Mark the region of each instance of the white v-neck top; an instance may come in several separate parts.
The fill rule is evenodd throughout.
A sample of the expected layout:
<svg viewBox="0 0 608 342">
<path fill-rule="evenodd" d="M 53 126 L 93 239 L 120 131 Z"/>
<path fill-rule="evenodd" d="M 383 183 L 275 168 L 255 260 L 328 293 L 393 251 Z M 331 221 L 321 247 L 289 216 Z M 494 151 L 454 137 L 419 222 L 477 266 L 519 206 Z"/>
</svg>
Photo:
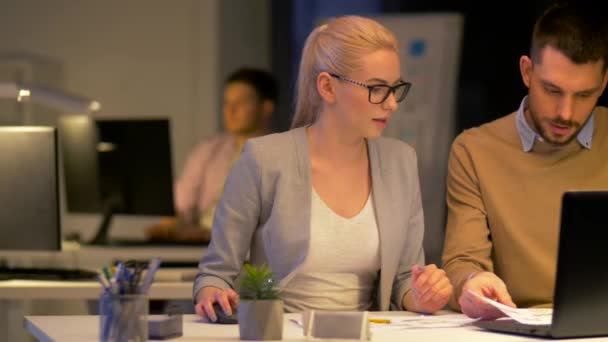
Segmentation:
<svg viewBox="0 0 608 342">
<path fill-rule="evenodd" d="M 366 310 L 370 308 L 380 265 L 379 236 L 371 192 L 363 209 L 352 218 L 345 218 L 337 214 L 325 204 L 313 188 L 311 199 L 311 222 L 310 249 L 304 264 L 289 282 L 282 290 L 282 297 L 287 311 L 291 312 L 309 309 L 328 310 Z"/>
</svg>

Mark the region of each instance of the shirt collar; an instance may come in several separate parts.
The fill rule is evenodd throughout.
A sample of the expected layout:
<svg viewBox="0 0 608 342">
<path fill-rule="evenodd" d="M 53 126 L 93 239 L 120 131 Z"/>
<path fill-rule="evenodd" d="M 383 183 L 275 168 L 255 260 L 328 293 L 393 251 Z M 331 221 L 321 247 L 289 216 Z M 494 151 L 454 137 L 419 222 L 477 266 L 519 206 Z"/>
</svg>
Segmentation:
<svg viewBox="0 0 608 342">
<path fill-rule="evenodd" d="M 542 137 L 529 126 L 525 118 L 524 113 L 528 106 L 528 96 L 525 96 L 521 102 L 520 106 L 516 114 L 516 123 L 518 131 L 522 144 L 522 148 L 525 153 L 531 151 L 536 140 L 542 140 Z M 594 114 L 592 113 L 589 119 L 577 135 L 577 140 L 582 147 L 590 149 L 592 145 L 592 140 L 594 128 Z"/>
</svg>

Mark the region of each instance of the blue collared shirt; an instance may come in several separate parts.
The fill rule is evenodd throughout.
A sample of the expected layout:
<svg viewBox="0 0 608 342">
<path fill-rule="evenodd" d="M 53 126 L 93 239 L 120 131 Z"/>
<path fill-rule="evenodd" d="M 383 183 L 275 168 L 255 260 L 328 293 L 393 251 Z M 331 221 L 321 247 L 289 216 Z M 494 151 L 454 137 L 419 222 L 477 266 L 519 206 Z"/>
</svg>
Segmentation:
<svg viewBox="0 0 608 342">
<path fill-rule="evenodd" d="M 516 115 L 516 123 L 519 135 L 522 143 L 523 152 L 529 152 L 531 151 L 536 140 L 542 140 L 542 137 L 529 126 L 524 116 L 524 112 L 528 104 L 528 98 L 526 95 L 522 101 Z M 590 149 L 592 145 L 592 140 L 594 128 L 594 114 L 592 113 L 589 119 L 577 135 L 577 141 L 585 148 Z"/>
</svg>

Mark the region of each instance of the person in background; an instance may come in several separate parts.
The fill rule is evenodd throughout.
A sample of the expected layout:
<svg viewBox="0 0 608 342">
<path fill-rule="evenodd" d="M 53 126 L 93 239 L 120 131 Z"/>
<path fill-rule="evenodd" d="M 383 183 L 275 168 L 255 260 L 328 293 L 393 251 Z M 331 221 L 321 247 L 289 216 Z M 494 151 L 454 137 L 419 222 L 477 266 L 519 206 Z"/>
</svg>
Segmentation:
<svg viewBox="0 0 608 342">
<path fill-rule="evenodd" d="M 552 5 L 537 21 L 533 30 L 530 56 L 521 56 L 519 65 L 523 82 L 528 88 L 528 95 L 524 97 L 517 111 L 487 124 L 464 131 L 453 142 L 448 165 L 447 188 L 448 217 L 443 258 L 444 267 L 455 288 L 455 296 L 449 305 L 471 317 L 488 319 L 500 317 L 502 313 L 478 297 L 483 296 L 510 306 L 528 307 L 552 306 L 556 266 L 561 198 L 565 191 L 575 189 L 586 190 L 605 189 L 608 185 L 608 108 L 596 106 L 598 99 L 607 85 L 608 34 L 602 12 L 589 6 L 589 2 L 577 2 Z"/>
<path fill-rule="evenodd" d="M 401 101 L 405 99 L 411 84 L 402 79 L 399 49 L 394 34 L 373 19 L 355 16 L 333 18 L 315 29 L 307 38 L 300 65 L 295 116 L 290 131 L 248 140 L 241 155 L 230 172 L 214 218 L 211 243 L 200 263 L 193 290 L 196 312 L 206 320 L 215 321 L 217 317 L 212 305 L 218 302 L 225 314 L 231 314 L 239 300 L 235 290 L 235 280 L 247 257 L 252 264 L 267 264 L 274 273 L 287 311 L 300 311 L 309 309 L 332 310 L 407 310 L 430 313 L 443 308 L 452 294 L 452 287 L 444 271 L 433 265 L 425 265 L 423 246 L 424 225 L 416 155 L 412 147 L 398 140 L 380 136 Z"/>
<path fill-rule="evenodd" d="M 190 155 L 179 178 L 174 186 L 176 218 L 165 218 L 157 225 L 147 230 L 147 237 L 152 240 L 170 240 L 200 242 L 208 242 L 210 238 L 211 225 L 216 206 L 223 187 L 224 182 L 233 163 L 238 157 L 246 140 L 269 133 L 272 117 L 278 97 L 278 85 L 274 77 L 268 72 L 261 69 L 249 68 L 241 68 L 230 74 L 225 81 L 223 97 L 223 120 L 225 132 L 204 140 L 198 144 Z"/>
</svg>

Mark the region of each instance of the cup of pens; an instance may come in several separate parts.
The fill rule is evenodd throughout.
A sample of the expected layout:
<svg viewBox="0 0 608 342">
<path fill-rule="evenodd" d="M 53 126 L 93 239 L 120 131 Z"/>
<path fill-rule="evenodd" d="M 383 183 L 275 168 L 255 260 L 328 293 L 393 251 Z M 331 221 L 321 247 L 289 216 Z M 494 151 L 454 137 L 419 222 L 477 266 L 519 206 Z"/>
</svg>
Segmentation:
<svg viewBox="0 0 608 342">
<path fill-rule="evenodd" d="M 103 292 L 99 301 L 100 333 L 100 341 L 105 342 L 148 341 L 148 324 L 147 320 L 148 310 L 148 291 L 154 279 L 154 275 L 161 263 L 160 258 L 153 258 L 146 267 L 141 265 L 125 263 L 119 263 L 112 269 L 105 267 L 98 273 L 98 278 L 103 288 Z"/>
<path fill-rule="evenodd" d="M 101 296 L 99 301 L 100 329 L 100 341 L 106 342 L 147 341 L 148 337 L 148 326 L 147 322 L 148 306 L 148 299 L 147 295 L 134 293 L 135 294 L 116 294 L 108 292 L 104 292 Z"/>
</svg>

